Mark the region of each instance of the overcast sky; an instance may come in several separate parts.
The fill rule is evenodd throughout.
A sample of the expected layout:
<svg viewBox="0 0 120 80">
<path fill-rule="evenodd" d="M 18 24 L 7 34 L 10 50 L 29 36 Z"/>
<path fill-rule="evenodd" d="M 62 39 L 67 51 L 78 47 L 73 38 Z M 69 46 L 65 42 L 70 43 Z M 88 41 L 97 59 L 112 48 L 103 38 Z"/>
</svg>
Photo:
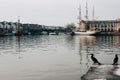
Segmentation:
<svg viewBox="0 0 120 80">
<path fill-rule="evenodd" d="M 62 26 L 63 26 L 69 23 L 73 23 L 72 22 L 76 24 L 78 23 L 78 18 L 77 20 L 78 15 L 78 11 L 79 5 L 80 0 L 0 0 L 0 21 L 11 21 L 13 22 L 17 21 L 18 16 L 20 16 L 21 22 L 24 23 L 32 23 L 45 25 Z M 120 5 L 120 0 L 95 0 L 95 19 L 107 19 L 107 20 L 111 19 L 115 19 L 120 17 L 120 9 L 119 11 Z M 89 8 L 89 19 L 91 19 L 92 13 L 91 15 L 92 7 L 92 0 L 88 0 Z M 84 18 L 85 14 L 85 1 L 87 0 L 82 0 L 82 18 Z"/>
</svg>

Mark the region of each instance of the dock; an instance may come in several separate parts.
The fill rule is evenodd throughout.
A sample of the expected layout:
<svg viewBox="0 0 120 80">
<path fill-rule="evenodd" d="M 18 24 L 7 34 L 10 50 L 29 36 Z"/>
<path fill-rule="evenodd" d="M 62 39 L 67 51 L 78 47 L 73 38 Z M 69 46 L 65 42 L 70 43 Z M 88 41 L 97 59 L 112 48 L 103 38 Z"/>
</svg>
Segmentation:
<svg viewBox="0 0 120 80">
<path fill-rule="evenodd" d="M 86 74 L 84 74 L 81 78 L 81 80 L 120 80 L 120 65 L 92 65 Z"/>
</svg>

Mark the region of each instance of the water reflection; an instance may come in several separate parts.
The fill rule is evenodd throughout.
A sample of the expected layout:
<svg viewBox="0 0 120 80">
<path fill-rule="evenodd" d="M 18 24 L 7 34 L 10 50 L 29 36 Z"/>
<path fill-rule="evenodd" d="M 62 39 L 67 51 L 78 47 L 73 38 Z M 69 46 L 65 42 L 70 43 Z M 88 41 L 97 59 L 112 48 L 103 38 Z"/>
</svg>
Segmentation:
<svg viewBox="0 0 120 80">
<path fill-rule="evenodd" d="M 20 36 L 17 36 L 15 37 L 16 41 L 15 39 L 16 44 L 15 49 L 16 47 L 16 54 L 18 54 L 18 59 L 21 59 L 22 58 L 21 54 L 21 50 L 20 41 Z"/>
<path fill-rule="evenodd" d="M 120 36 L 77 36 L 61 35 L 57 36 L 47 35 L 43 35 L 41 36 L 24 36 L 18 37 L 12 36 L 0 37 L 0 65 L 0 76 L 2 80 L 10 80 L 8 79 L 15 80 L 81 80 L 81 76 L 83 76 L 90 68 L 93 63 L 89 54 L 94 54 L 97 59 L 103 64 L 107 64 L 110 65 L 113 63 L 114 55 L 116 54 L 120 54 Z M 109 73 L 116 75 L 119 75 L 120 70 L 118 65 L 116 69 L 116 67 L 111 67 L 109 71 L 113 70 L 114 71 Z M 94 72 L 93 68 L 91 72 Z M 120 63 L 118 60 L 118 64 Z"/>
<path fill-rule="evenodd" d="M 96 41 L 96 37 L 92 36 L 76 36 L 79 37 L 79 47 L 80 61 L 80 66 L 81 70 L 80 73 L 81 71 L 81 76 L 87 72 L 90 67 L 91 63 L 91 61 L 89 57 L 89 54 L 91 54 L 91 50 L 93 54 L 94 46 L 94 45 Z"/>
<path fill-rule="evenodd" d="M 106 58 L 110 57 L 110 58 L 115 54 L 120 54 L 120 37 L 118 36 L 96 36 L 98 37 L 91 36 L 87 36 L 89 37 L 86 36 L 84 37 L 80 37 L 80 54 L 82 57 L 83 53 L 86 54 L 96 54 L 94 55 L 99 56 L 99 60 L 102 56 L 103 54 L 104 56 L 102 57 L 108 57 Z M 110 63 L 110 61 L 106 61 L 104 63 L 103 59 L 104 60 L 103 58 L 101 59 L 104 64 L 106 62 L 106 63 Z"/>
<path fill-rule="evenodd" d="M 78 37 L 80 38 L 80 63 L 82 66 L 84 63 L 88 63 L 87 64 L 83 66 L 87 66 L 86 69 L 87 70 L 83 70 L 87 73 L 85 73 L 87 76 L 86 75 L 87 79 L 85 79 L 85 76 L 82 76 L 81 80 L 87 80 L 100 79 L 104 79 L 108 78 L 106 77 L 108 74 L 107 73 L 108 71 L 112 72 L 110 71 L 114 72 L 114 76 L 115 74 L 115 73 L 119 75 L 120 72 L 119 71 L 120 68 L 118 66 L 116 70 L 116 67 L 112 67 L 110 68 L 114 68 L 112 70 L 107 66 L 104 67 L 106 68 L 101 69 L 103 68 L 99 69 L 96 69 L 96 67 L 92 67 L 91 68 L 92 64 L 89 64 L 93 61 L 91 60 L 90 59 L 90 55 L 88 54 L 95 54 L 96 58 L 99 59 L 102 64 L 106 65 L 110 65 L 112 66 L 113 61 L 114 59 L 114 55 L 116 54 L 120 54 L 120 36 L 95 36 L 97 37 L 93 36 L 82 36 Z M 105 71 L 103 74 L 105 73 L 106 76 L 104 76 L 104 75 L 93 76 L 98 73 L 99 75 L 99 73 L 102 74 L 102 73 L 103 72 L 98 72 L 100 71 L 102 71 L 100 70 Z M 115 80 L 119 78 L 120 78 L 120 77 L 116 77 L 118 78 L 114 77 L 111 73 L 109 76 L 113 76 L 108 79 L 112 79 L 114 78 Z M 87 74 L 91 74 L 90 76 Z M 89 71 L 89 72 L 86 71 L 90 70 Z M 119 61 L 118 64 L 120 63 Z M 118 57 L 120 57 L 119 55 Z M 85 57 L 86 56 L 88 57 Z M 108 70 L 107 68 L 108 67 Z"/>
<path fill-rule="evenodd" d="M 94 45 L 96 41 L 96 38 L 93 36 L 86 36 L 82 37 L 84 36 L 80 37 L 80 43 L 79 43 L 80 45 L 79 54 L 80 52 L 81 62 L 79 63 L 83 63 L 82 62 L 83 57 L 81 57 L 85 54 L 86 54 L 86 58 L 89 63 L 88 54 L 90 54 L 95 53 L 90 51 L 92 51 L 96 50 L 94 49 Z M 84 54 L 83 55 L 83 53 L 84 53 Z M 84 61 L 84 60 L 83 59 L 83 61 Z"/>
</svg>

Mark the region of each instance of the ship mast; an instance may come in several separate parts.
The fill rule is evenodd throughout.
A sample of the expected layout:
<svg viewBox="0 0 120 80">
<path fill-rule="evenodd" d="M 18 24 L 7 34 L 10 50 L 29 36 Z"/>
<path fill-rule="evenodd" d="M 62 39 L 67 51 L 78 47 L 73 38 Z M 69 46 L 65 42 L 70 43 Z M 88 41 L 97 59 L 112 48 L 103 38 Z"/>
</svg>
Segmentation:
<svg viewBox="0 0 120 80">
<path fill-rule="evenodd" d="M 88 20 L 88 4 L 87 0 L 86 1 L 86 23 Z"/>
<path fill-rule="evenodd" d="M 94 0 L 93 1 L 93 5 L 92 16 L 92 29 L 96 28 L 94 26 Z"/>
<path fill-rule="evenodd" d="M 16 23 L 16 34 L 19 30 L 19 29 L 20 17 L 18 15 L 18 19 Z"/>
<path fill-rule="evenodd" d="M 79 21 L 78 25 L 79 27 L 80 32 L 81 30 L 81 25 L 82 15 L 81 17 L 82 13 L 81 10 L 82 0 L 80 0 L 79 5 L 79 9 L 78 7 L 79 11 L 79 18 L 78 16 Z"/>
<path fill-rule="evenodd" d="M 88 2 L 87 1 L 89 0 L 86 0 L 86 17 L 85 15 L 86 19 L 86 30 L 89 30 L 87 29 L 88 21 Z"/>
<path fill-rule="evenodd" d="M 80 0 L 79 5 L 79 25 L 82 19 L 81 14 L 82 16 L 81 7 L 82 0 Z"/>
<path fill-rule="evenodd" d="M 94 0 L 93 1 L 93 9 L 92 18 L 94 21 Z"/>
<path fill-rule="evenodd" d="M 17 24 L 16 31 L 15 35 L 18 36 L 22 35 L 21 34 L 20 29 L 20 17 L 18 15 L 18 20 Z"/>
<path fill-rule="evenodd" d="M 17 22 L 18 32 L 20 29 L 19 25 L 20 21 L 20 17 L 18 15 L 18 24 Z"/>
</svg>

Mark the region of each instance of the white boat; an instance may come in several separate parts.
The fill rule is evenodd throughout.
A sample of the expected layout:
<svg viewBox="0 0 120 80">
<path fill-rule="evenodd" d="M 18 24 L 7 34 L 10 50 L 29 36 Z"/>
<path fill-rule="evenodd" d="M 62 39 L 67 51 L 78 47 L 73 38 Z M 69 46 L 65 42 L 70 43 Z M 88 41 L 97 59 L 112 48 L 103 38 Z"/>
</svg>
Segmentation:
<svg viewBox="0 0 120 80">
<path fill-rule="evenodd" d="M 82 31 L 84 32 L 80 31 L 82 32 L 78 31 L 74 31 L 76 32 L 72 32 L 76 35 L 95 35 L 99 32 L 93 31 Z"/>
</svg>

